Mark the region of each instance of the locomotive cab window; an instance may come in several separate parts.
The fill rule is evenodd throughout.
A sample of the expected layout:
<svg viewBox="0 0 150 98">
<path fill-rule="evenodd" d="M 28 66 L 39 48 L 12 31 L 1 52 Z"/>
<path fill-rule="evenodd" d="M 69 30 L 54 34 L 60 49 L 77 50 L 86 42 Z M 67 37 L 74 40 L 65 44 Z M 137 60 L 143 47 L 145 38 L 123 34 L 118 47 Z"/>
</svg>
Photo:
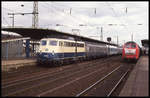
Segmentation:
<svg viewBox="0 0 150 98">
<path fill-rule="evenodd" d="M 126 48 L 130 48 L 130 44 L 126 44 L 125 47 Z"/>
<path fill-rule="evenodd" d="M 57 41 L 51 40 L 49 43 L 49 45 L 53 46 L 57 46 Z"/>
<path fill-rule="evenodd" d="M 135 44 L 131 44 L 131 48 L 136 48 L 136 45 Z"/>
<path fill-rule="evenodd" d="M 41 43 L 42 46 L 44 46 L 48 43 L 47 42 L 46 40 L 42 40 Z"/>
</svg>

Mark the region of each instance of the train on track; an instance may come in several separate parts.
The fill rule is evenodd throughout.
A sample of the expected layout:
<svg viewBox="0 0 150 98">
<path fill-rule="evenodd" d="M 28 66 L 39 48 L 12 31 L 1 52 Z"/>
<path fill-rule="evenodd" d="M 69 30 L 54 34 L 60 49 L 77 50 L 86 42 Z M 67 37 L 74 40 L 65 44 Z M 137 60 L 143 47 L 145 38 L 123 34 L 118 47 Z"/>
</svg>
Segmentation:
<svg viewBox="0 0 150 98">
<path fill-rule="evenodd" d="M 137 61 L 141 55 L 142 53 L 142 51 L 138 44 L 133 41 L 128 41 L 130 42 L 127 42 L 123 45 L 122 56 L 123 59 L 125 60 L 129 59 L 127 60 L 136 60 Z"/>
<path fill-rule="evenodd" d="M 117 46 L 108 44 L 109 43 L 99 43 L 87 41 L 78 41 L 66 39 L 54 38 L 44 38 L 40 40 L 40 44 L 38 53 L 37 54 L 37 61 L 38 65 L 45 63 L 63 64 L 65 62 L 69 62 L 79 60 L 79 61 L 86 60 L 95 59 L 101 57 L 110 56 L 120 54 L 120 56 L 122 52 L 122 48 L 118 48 Z"/>
</svg>

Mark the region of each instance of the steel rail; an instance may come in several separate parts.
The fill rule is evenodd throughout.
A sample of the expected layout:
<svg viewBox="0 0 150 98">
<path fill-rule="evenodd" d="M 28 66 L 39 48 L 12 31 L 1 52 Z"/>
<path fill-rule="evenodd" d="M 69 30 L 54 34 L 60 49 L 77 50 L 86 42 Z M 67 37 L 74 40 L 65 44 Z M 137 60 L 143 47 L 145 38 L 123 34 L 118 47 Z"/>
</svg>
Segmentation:
<svg viewBox="0 0 150 98">
<path fill-rule="evenodd" d="M 76 78 L 75 79 L 64 84 L 55 88 L 49 90 L 41 93 L 37 95 L 38 97 L 42 96 L 46 94 L 54 91 L 61 88 L 70 84 L 81 79 L 89 76 L 94 73 L 101 71 L 103 69 L 98 69 L 100 70 L 96 70 L 83 76 Z"/>
<path fill-rule="evenodd" d="M 107 96 L 108 97 L 114 92 L 117 87 L 121 82 L 127 74 L 129 72 L 129 68 L 125 73 L 120 79 L 117 83 L 109 93 Z"/>
<path fill-rule="evenodd" d="M 102 81 L 107 77 L 120 68 L 122 65 L 120 65 L 120 66 L 116 68 L 111 72 L 106 75 L 93 84 L 81 92 L 76 95 L 76 97 L 79 97 L 80 96 L 89 90 L 100 82 Z"/>
<path fill-rule="evenodd" d="M 9 80 L 2 80 L 2 82 L 5 82 L 1 85 L 6 85 L 10 84 L 14 82 L 21 81 L 27 79 L 29 79 L 33 77 L 39 76 L 40 75 L 35 75 L 30 77 L 18 79 L 13 81 L 11 79 Z M 72 66 L 67 66 L 69 67 L 65 67 L 64 69 L 70 68 Z M 37 74 L 42 72 L 34 72 L 34 74 Z M 49 74 L 49 72 L 47 73 L 43 73 L 43 76 L 45 74 Z M 53 72 L 57 72 L 59 69 L 55 71 L 51 71 Z M 11 82 L 6 82 L 6 81 L 10 81 Z M 11 78 L 14 79 L 16 78 Z M 89 63 L 89 62 L 88 61 L 88 63 Z M 50 73 L 51 73 L 51 72 L 50 71 Z M 41 75 L 42 75 L 42 74 L 41 73 Z M 28 75 L 27 74 L 27 76 L 28 76 Z"/>
<path fill-rule="evenodd" d="M 31 86 L 28 88 L 23 89 L 18 91 L 15 91 L 11 93 L 7 94 L 7 96 L 15 94 L 19 92 L 21 92 L 35 87 L 40 86 L 44 84 L 46 84 L 57 80 L 71 76 L 82 71 L 83 70 L 79 70 L 79 71 L 73 73 L 65 76 L 65 77 L 56 78 L 56 79 L 44 82 L 45 83 L 39 83 L 41 84 Z M 104 65 L 109 62 L 103 62 L 103 66 Z M 86 70 L 90 69 L 89 68 L 89 66 L 85 66 L 87 67 Z M 96 64 L 100 62 L 98 62 L 93 63 Z M 94 68 L 96 67 L 100 67 L 98 66 L 94 66 Z M 93 64 L 90 65 L 93 66 Z M 85 70 L 85 69 L 84 68 L 84 70 Z M 42 77 L 41 76 L 41 78 L 42 78 Z M 34 80 L 35 80 L 35 79 L 34 78 Z"/>
<path fill-rule="evenodd" d="M 69 77 L 77 73 L 82 72 L 83 70 L 79 70 L 75 72 L 67 75 L 64 77 L 57 78 L 53 80 L 47 81 L 43 83 L 41 83 L 37 85 L 34 85 L 28 88 L 27 88 L 17 91 L 8 94 L 7 96 L 11 95 L 10 96 L 19 92 L 22 92 L 32 88 L 31 89 L 35 87 L 38 87 L 38 86 L 44 85 L 55 81 L 58 80 Z M 94 66 L 94 67 L 98 67 L 98 66 Z M 107 62 L 103 63 L 106 64 Z M 99 69 L 102 70 L 103 68 Z M 89 67 L 86 70 L 88 70 Z M 73 81 L 75 81 L 73 80 Z M 84 69 L 85 70 L 85 69 Z M 94 71 L 95 72 L 95 71 Z M 78 78 L 77 78 L 78 79 Z M 76 80 L 76 79 L 75 79 Z M 57 87 L 56 87 L 57 88 Z M 59 88 L 59 87 L 58 87 Z M 55 88 L 54 89 L 55 89 Z"/>
<path fill-rule="evenodd" d="M 50 74 L 49 76 L 51 76 L 51 73 L 54 73 L 54 72 L 59 72 L 59 70 L 55 71 L 44 73 L 39 75 L 38 74 L 34 76 L 28 77 L 26 78 L 19 79 L 14 81 L 11 81 L 3 84 L 3 85 L 6 85 L 6 86 L 2 86 L 2 90 L 3 88 L 6 88 L 10 86 L 12 86 L 16 84 L 20 84 L 25 82 L 28 82 L 33 80 L 40 79 L 45 77 L 48 77 L 48 76 L 44 76 L 44 75 Z M 106 62 L 107 60 L 111 60 L 108 58 L 107 60 L 104 61 L 102 61 L 103 63 Z M 93 63 L 91 64 L 89 61 L 90 65 L 93 66 Z M 94 62 L 95 65 L 97 62 Z M 36 78 L 36 77 L 39 77 L 39 78 Z M 33 78 L 36 78 L 36 79 L 33 79 Z M 22 82 L 19 82 L 19 81 L 22 81 Z M 18 81 L 19 83 L 17 83 Z M 12 82 L 13 84 L 11 84 Z M 8 85 L 9 83 L 10 85 Z M 43 77 L 40 77 L 43 76 Z M 16 82 L 16 83 L 13 82 Z M 85 66 L 85 67 L 87 67 Z M 86 64 L 85 64 L 86 65 Z M 89 66 L 88 66 L 89 67 Z M 68 67 L 67 67 L 68 68 Z M 70 67 L 69 67 L 70 68 Z"/>
</svg>

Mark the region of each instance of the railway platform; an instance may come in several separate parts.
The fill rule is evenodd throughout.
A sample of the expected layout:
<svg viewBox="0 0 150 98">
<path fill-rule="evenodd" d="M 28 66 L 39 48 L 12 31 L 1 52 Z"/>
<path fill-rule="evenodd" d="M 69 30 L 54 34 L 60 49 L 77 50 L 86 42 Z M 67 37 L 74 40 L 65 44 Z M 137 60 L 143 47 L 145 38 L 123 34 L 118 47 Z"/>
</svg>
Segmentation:
<svg viewBox="0 0 150 98">
<path fill-rule="evenodd" d="M 20 58 L 20 59 L 6 60 L 2 60 L 1 65 L 2 63 L 2 71 L 8 71 L 12 68 L 16 68 L 17 69 L 19 67 L 23 66 L 34 65 L 36 63 L 36 59 L 34 58 Z"/>
<path fill-rule="evenodd" d="M 149 96 L 149 92 L 148 94 L 149 90 L 149 59 L 148 61 L 149 57 L 147 56 L 141 56 L 139 60 L 130 74 L 129 77 L 126 82 L 122 90 L 119 95 L 120 96 Z"/>
</svg>

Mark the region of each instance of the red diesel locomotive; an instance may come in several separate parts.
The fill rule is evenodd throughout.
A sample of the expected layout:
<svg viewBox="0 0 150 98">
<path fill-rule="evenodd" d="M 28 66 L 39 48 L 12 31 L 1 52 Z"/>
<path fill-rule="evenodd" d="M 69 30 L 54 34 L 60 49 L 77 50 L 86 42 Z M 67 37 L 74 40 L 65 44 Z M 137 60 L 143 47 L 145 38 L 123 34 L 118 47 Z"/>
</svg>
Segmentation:
<svg viewBox="0 0 150 98">
<path fill-rule="evenodd" d="M 138 60 L 140 56 L 141 52 L 141 50 L 139 46 L 137 46 L 139 45 L 132 41 L 128 41 L 130 42 L 126 42 L 123 47 L 122 56 L 123 59 L 129 59 L 127 60 L 133 59 Z"/>
</svg>

